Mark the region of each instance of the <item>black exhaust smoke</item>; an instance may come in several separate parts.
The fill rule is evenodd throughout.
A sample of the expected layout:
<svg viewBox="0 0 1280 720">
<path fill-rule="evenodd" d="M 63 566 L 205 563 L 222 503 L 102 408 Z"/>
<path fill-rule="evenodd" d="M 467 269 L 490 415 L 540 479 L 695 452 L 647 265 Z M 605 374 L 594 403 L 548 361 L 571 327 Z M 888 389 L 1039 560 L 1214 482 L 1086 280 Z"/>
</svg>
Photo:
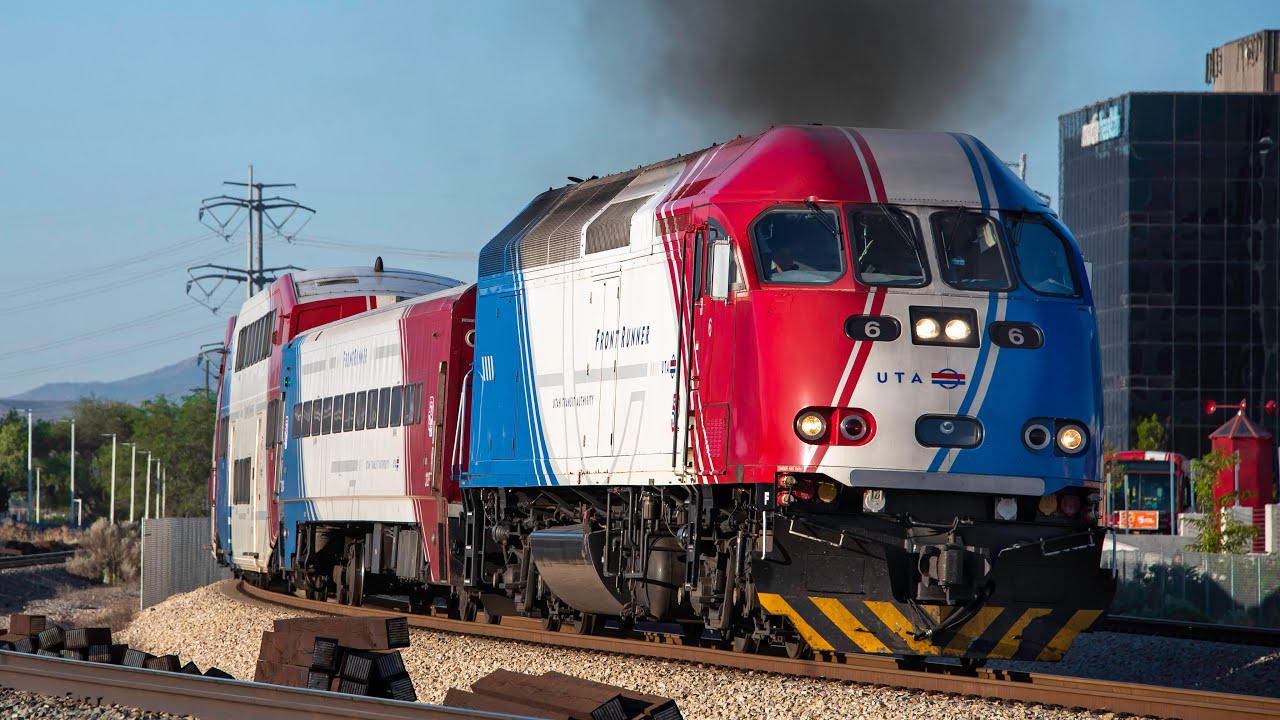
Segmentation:
<svg viewBox="0 0 1280 720">
<path fill-rule="evenodd" d="M 584 11 L 590 52 L 606 86 L 621 93 L 665 101 L 662 111 L 679 114 L 716 138 L 758 131 L 775 124 L 820 122 L 825 124 L 928 129 L 962 129 L 972 123 L 988 124 L 996 115 L 1044 109 L 1013 107 L 1017 89 L 1032 76 L 1025 58 L 1040 53 L 1053 28 L 1042 5 L 1025 0 L 800 0 L 792 2 L 766 2 L 755 0 L 651 0 L 641 3 L 587 3 Z"/>
</svg>

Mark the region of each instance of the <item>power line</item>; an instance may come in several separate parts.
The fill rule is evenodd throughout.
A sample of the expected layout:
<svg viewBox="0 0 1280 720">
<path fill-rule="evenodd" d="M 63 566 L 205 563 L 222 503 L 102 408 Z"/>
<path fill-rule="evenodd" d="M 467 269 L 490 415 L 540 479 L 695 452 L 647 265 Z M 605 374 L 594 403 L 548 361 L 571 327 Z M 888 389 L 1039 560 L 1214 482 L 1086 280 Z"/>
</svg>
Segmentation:
<svg viewBox="0 0 1280 720">
<path fill-rule="evenodd" d="M 17 305 L 0 308 L 0 314 L 18 312 L 38 308 L 45 308 L 83 299 L 85 295 L 110 292 L 127 287 L 133 281 L 145 278 L 166 270 L 179 269 L 190 264 L 191 259 L 174 265 L 164 266 L 157 268 L 140 268 L 137 272 L 118 276 L 105 283 L 71 292 L 64 291 L 63 295 L 51 299 L 35 300 Z M 225 248 L 216 253 L 194 260 L 198 262 L 217 260 L 229 251 Z"/>
<path fill-rule="evenodd" d="M 0 353 L 0 359 L 25 355 L 31 355 L 52 350 L 58 350 L 90 340 L 124 330 L 143 328 L 151 326 L 162 320 L 187 311 L 191 306 L 179 305 L 159 312 L 89 331 L 47 341 L 34 345 L 14 348 Z"/>
<path fill-rule="evenodd" d="M 96 363 L 103 359 L 119 356 L 165 343 L 198 335 L 216 333 L 219 329 L 218 325 L 193 330 L 189 329 L 180 333 L 153 339 L 147 342 L 123 346 L 100 352 L 96 352 L 84 357 L 52 364 L 43 364 L 37 367 L 5 373 L 6 378 L 23 377 L 51 370 L 63 369 Z"/>
<path fill-rule="evenodd" d="M 437 259 L 468 261 L 475 260 L 478 256 L 476 252 L 456 251 L 437 251 L 389 245 L 379 243 L 371 244 L 360 244 L 310 237 L 297 236 L 294 240 L 296 245 L 324 249 L 357 251 L 373 253 L 392 253 Z"/>
<path fill-rule="evenodd" d="M 213 237 L 213 233 L 205 233 L 200 236 L 177 242 L 166 247 L 103 265 L 98 265 L 81 271 L 58 275 L 54 278 L 9 288 L 0 292 L 0 299 L 30 294 L 42 291 L 65 291 L 68 285 L 83 280 L 105 275 L 126 267 L 133 267 L 152 262 L 161 257 L 173 254 L 194 246 Z"/>
</svg>

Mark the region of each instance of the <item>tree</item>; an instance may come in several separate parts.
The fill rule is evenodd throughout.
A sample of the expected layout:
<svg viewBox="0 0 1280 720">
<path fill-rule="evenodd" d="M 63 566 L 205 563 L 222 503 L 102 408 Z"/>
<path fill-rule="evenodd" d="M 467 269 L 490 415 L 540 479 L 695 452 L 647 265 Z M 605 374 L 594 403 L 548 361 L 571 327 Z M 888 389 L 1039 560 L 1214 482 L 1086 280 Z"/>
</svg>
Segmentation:
<svg viewBox="0 0 1280 720">
<path fill-rule="evenodd" d="M 1198 507 L 1202 509 L 1201 517 L 1188 519 L 1196 534 L 1196 540 L 1185 547 L 1190 551 L 1212 553 L 1243 553 L 1258 534 L 1258 528 L 1241 522 L 1228 510 L 1249 494 L 1234 491 L 1215 497 L 1214 491 L 1220 475 L 1234 467 L 1239 461 L 1238 454 L 1229 455 L 1215 448 L 1201 459 L 1191 461 L 1193 487 Z"/>
<path fill-rule="evenodd" d="M 154 458 L 166 467 L 166 514 L 170 516 L 207 514 L 207 485 L 217 401 L 199 389 L 176 403 L 162 396 L 143 403 L 140 407 L 119 402 L 90 398 L 79 401 L 73 413 L 76 423 L 76 494 L 82 502 L 84 518 L 108 517 L 111 486 L 111 438 L 102 434 L 116 433 L 117 443 L 138 442 L 140 449 L 153 451 Z M 41 501 L 45 521 L 64 522 L 69 504 L 70 444 L 70 423 L 65 420 L 54 421 L 36 420 L 33 435 L 34 466 L 43 471 Z M 27 429 L 25 416 L 10 412 L 8 416 L 0 416 L 0 506 L 8 494 L 26 492 Z M 128 518 L 130 451 L 121 446 L 117 462 L 117 520 Z M 145 506 L 145 458 L 140 458 L 136 504 L 139 516 Z M 158 488 L 153 480 L 151 497 L 153 505 Z"/>
<path fill-rule="evenodd" d="M 1148 418 L 1140 421 L 1135 428 L 1136 441 L 1133 449 L 1145 451 L 1155 451 L 1165 449 L 1164 427 L 1157 415 L 1153 414 Z"/>
</svg>

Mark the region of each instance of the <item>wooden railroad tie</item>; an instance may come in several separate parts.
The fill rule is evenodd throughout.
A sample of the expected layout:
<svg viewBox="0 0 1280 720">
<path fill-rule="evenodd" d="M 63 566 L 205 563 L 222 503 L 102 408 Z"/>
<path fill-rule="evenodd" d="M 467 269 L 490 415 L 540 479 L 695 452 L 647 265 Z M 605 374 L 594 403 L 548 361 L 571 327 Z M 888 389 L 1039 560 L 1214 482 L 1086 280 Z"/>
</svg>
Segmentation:
<svg viewBox="0 0 1280 720">
<path fill-rule="evenodd" d="M 190 661 L 183 665 L 177 655 L 155 656 L 124 644 L 113 643 L 111 629 L 106 627 L 66 628 L 50 623 L 44 615 L 13 614 L 9 616 L 7 633 L 0 635 L 0 650 L 82 661 L 195 675 L 225 679 L 235 679 L 231 675 L 214 666 L 202 673 L 196 664 Z"/>
<path fill-rule="evenodd" d="M 404 617 L 387 618 L 302 618 L 275 621 L 272 631 L 263 632 L 255 677 L 256 682 L 410 701 L 417 701 L 417 694 L 398 649 L 409 646 L 408 622 Z"/>
<path fill-rule="evenodd" d="M 448 691 L 443 704 L 451 707 L 556 720 L 681 720 L 682 716 L 674 700 L 636 692 L 623 688 L 582 679 L 556 672 L 548 672 L 538 677 L 505 670 L 497 670 L 473 683 L 469 692 L 452 688 Z"/>
</svg>

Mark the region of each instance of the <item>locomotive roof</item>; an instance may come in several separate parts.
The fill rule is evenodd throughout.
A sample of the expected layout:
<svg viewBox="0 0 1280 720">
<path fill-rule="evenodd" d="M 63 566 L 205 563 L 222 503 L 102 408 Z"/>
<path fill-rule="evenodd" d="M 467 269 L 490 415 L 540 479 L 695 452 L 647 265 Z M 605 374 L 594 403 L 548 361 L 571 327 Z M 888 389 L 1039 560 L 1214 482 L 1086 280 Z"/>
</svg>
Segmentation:
<svg viewBox="0 0 1280 720">
<path fill-rule="evenodd" d="M 1053 212 L 986 145 L 964 133 L 852 128 L 810 125 L 772 127 L 764 132 L 635 169 L 547 190 L 534 199 L 480 251 L 478 275 L 483 278 L 511 271 L 518 265 L 526 269 L 573 260 L 590 253 L 625 245 L 632 215 L 642 209 L 665 216 L 656 229 L 661 234 L 678 230 L 691 207 L 711 202 L 797 202 L 811 197 L 823 201 L 964 207 L 985 211 L 996 209 Z"/>
<path fill-rule="evenodd" d="M 636 179 L 673 164 L 695 165 L 700 162 L 709 167 L 678 194 L 683 198 L 712 195 L 718 198 L 805 197 L 817 194 L 819 199 L 996 208 L 1015 210 L 1050 211 L 1045 202 L 981 141 L 966 133 L 811 125 L 784 125 L 649 165 L 552 189 L 552 194 L 612 184 L 627 178 Z"/>
</svg>

